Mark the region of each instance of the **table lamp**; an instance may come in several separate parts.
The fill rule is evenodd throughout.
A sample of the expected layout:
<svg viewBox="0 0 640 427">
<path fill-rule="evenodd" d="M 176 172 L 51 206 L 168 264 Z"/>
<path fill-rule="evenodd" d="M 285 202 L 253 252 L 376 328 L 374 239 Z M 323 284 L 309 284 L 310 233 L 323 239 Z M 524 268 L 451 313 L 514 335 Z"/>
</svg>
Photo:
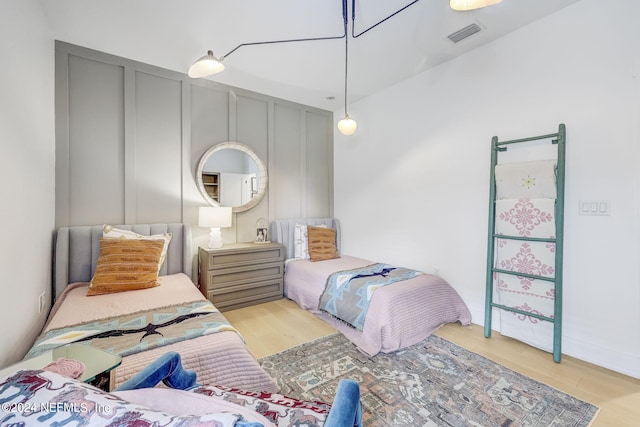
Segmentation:
<svg viewBox="0 0 640 427">
<path fill-rule="evenodd" d="M 220 228 L 232 227 L 232 207 L 199 207 L 199 214 L 198 225 L 201 227 L 209 227 L 210 231 L 209 248 L 213 249 L 216 248 L 220 248 L 223 246 Z"/>
</svg>

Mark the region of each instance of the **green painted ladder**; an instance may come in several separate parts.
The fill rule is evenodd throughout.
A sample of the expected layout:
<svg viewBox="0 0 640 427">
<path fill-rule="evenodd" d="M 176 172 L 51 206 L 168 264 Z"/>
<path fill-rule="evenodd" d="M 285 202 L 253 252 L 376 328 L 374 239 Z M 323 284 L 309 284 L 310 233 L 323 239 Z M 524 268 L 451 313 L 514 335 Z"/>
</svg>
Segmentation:
<svg viewBox="0 0 640 427">
<path fill-rule="evenodd" d="M 557 133 L 500 142 L 497 136 L 492 137 L 491 158 L 488 243 L 484 334 L 488 339 L 491 335 L 492 315 L 493 307 L 553 323 L 553 360 L 559 363 L 561 359 L 562 319 L 562 288 L 563 266 L 564 214 L 565 160 L 566 130 L 564 124 L 560 124 Z M 555 222 L 556 234 L 555 238 L 529 238 L 518 236 L 499 235 L 495 233 L 495 200 L 496 196 L 495 173 L 495 167 L 498 162 L 498 153 L 506 151 L 508 145 L 539 140 L 550 139 L 557 147 L 557 196 L 555 204 Z M 507 274 L 554 282 L 554 317 L 549 317 L 499 304 L 493 301 L 494 282 L 493 278 L 495 273 Z M 553 278 L 499 269 L 494 267 L 495 244 L 496 238 L 505 239 L 555 243 L 555 274 Z"/>
</svg>

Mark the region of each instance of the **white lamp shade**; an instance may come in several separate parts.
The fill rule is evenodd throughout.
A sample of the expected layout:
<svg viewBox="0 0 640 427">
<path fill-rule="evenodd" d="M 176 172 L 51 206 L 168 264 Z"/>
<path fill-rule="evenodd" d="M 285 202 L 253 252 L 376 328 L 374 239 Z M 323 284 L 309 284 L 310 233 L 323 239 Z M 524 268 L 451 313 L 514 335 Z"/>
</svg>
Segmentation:
<svg viewBox="0 0 640 427">
<path fill-rule="evenodd" d="M 188 71 L 188 75 L 193 78 L 200 78 L 219 73 L 225 69 L 224 64 L 219 60 L 215 57 L 210 50 L 208 54 L 200 58 L 192 64 Z"/>
<path fill-rule="evenodd" d="M 458 11 L 465 11 L 477 9 L 493 5 L 501 2 L 503 0 L 450 0 L 450 5 L 451 9 Z"/>
<path fill-rule="evenodd" d="M 232 227 L 232 207 L 199 207 L 199 215 L 198 224 L 200 227 L 219 228 Z"/>
<path fill-rule="evenodd" d="M 350 135 L 354 133 L 356 131 L 357 127 L 357 122 L 353 119 L 346 115 L 345 117 L 340 120 L 337 124 L 337 126 L 341 133 L 345 135 Z"/>
</svg>

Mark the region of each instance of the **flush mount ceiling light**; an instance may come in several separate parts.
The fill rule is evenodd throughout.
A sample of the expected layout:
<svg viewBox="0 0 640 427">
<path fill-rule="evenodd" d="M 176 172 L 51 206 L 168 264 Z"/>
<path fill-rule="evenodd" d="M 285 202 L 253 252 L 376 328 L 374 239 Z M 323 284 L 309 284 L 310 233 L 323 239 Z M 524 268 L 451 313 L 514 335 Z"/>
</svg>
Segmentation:
<svg viewBox="0 0 640 427">
<path fill-rule="evenodd" d="M 347 0 L 341 0 L 342 6 L 342 14 L 344 25 L 344 30 L 343 34 L 336 36 L 305 38 L 265 41 L 240 44 L 223 56 L 216 58 L 211 50 L 204 56 L 195 61 L 188 70 L 188 75 L 193 78 L 201 78 L 216 74 L 224 70 L 225 66 L 222 62 L 230 55 L 243 46 L 296 42 L 327 40 L 332 40 L 345 38 L 345 86 L 344 93 L 345 115 L 337 124 L 339 130 L 346 135 L 350 135 L 354 133 L 357 127 L 356 121 L 350 117 L 347 112 L 348 41 L 348 15 Z M 352 38 L 357 38 L 413 5 L 421 0 L 415 0 L 371 26 L 356 34 L 355 27 L 356 9 L 355 0 L 351 1 Z M 450 0 L 450 5 L 453 10 L 470 10 L 491 5 L 499 2 L 502 0 Z"/>
<path fill-rule="evenodd" d="M 450 0 L 450 5 L 451 9 L 458 11 L 467 11 L 481 8 L 493 5 L 501 2 L 503 0 Z"/>
</svg>

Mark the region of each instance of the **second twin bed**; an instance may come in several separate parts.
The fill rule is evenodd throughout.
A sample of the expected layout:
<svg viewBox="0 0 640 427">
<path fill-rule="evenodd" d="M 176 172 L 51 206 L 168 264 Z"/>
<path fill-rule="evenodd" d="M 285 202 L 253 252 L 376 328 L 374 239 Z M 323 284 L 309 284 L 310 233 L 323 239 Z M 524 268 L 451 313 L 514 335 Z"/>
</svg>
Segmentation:
<svg viewBox="0 0 640 427">
<path fill-rule="evenodd" d="M 360 328 L 337 318 L 319 305 L 328 281 L 334 273 L 341 272 L 343 276 L 367 275 L 388 276 L 384 270 L 385 265 L 364 259 L 342 254 L 335 258 L 318 261 L 294 257 L 304 243 L 299 232 L 302 226 L 323 227 L 335 231 L 335 251 L 340 252 L 340 226 L 335 218 L 308 218 L 304 219 L 277 220 L 272 225 L 272 238 L 285 246 L 287 257 L 284 280 L 285 296 L 294 301 L 303 309 L 311 311 L 340 331 L 363 352 L 371 356 L 380 352 L 389 353 L 409 346 L 424 340 L 443 324 L 459 321 L 463 325 L 471 324 L 471 316 L 467 307 L 455 290 L 442 277 L 418 272 L 413 275 L 409 274 L 407 279 L 394 282 L 391 286 L 368 286 L 372 290 L 367 303 L 357 303 L 369 306 Z M 373 271 L 377 267 L 382 273 Z M 341 290 L 338 300 L 343 297 Z"/>
</svg>

